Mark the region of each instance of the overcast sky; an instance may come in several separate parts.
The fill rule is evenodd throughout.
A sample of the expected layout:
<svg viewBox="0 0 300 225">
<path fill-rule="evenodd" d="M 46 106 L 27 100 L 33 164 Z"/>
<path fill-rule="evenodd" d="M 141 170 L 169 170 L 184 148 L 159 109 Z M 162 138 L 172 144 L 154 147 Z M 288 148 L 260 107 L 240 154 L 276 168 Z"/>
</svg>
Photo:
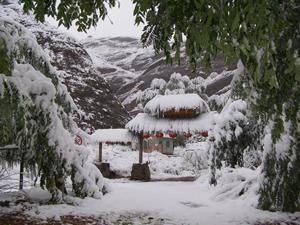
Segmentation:
<svg viewBox="0 0 300 225">
<path fill-rule="evenodd" d="M 131 0 L 120 0 L 120 8 L 108 9 L 108 13 L 109 19 L 108 17 L 103 21 L 99 21 L 96 28 L 92 28 L 85 33 L 83 32 L 77 32 L 75 27 L 73 27 L 68 30 L 63 27 L 59 27 L 60 30 L 65 30 L 65 31 L 78 39 L 83 39 L 90 35 L 94 37 L 109 37 L 126 36 L 135 37 L 139 38 L 141 34 L 142 30 L 142 26 L 138 27 L 134 24 L 134 19 L 133 14 L 134 6 Z M 51 18 L 47 18 L 48 22 L 57 27 L 57 22 Z"/>
</svg>

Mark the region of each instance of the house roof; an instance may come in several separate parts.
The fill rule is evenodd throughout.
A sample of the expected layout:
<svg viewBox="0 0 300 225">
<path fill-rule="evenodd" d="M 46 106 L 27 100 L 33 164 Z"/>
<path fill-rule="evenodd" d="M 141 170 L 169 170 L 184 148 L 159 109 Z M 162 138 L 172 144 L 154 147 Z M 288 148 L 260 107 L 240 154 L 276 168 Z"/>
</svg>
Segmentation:
<svg viewBox="0 0 300 225">
<path fill-rule="evenodd" d="M 123 142 L 127 143 L 128 142 L 132 142 L 134 138 L 133 134 L 128 130 L 126 129 L 97 129 L 91 136 L 91 141 L 94 142 Z"/>
<path fill-rule="evenodd" d="M 151 133 L 158 132 L 175 132 L 179 133 L 184 132 L 189 132 L 194 133 L 204 131 L 209 129 L 212 125 L 214 121 L 214 116 L 217 112 L 210 112 L 204 113 L 199 116 L 195 118 L 185 119 L 176 119 L 160 118 L 156 118 L 146 113 L 140 113 L 133 119 L 127 123 L 125 127 L 130 130 L 136 132 L 147 132 Z"/>
<path fill-rule="evenodd" d="M 194 109 L 199 111 L 199 113 L 207 112 L 209 111 L 209 107 L 207 104 L 199 95 L 195 94 L 178 94 L 176 95 L 158 95 L 156 96 L 145 105 L 144 110 L 147 113 L 154 116 L 159 114 L 160 112 L 164 112 L 169 110 L 173 110 L 178 111 L 181 109 Z"/>
</svg>

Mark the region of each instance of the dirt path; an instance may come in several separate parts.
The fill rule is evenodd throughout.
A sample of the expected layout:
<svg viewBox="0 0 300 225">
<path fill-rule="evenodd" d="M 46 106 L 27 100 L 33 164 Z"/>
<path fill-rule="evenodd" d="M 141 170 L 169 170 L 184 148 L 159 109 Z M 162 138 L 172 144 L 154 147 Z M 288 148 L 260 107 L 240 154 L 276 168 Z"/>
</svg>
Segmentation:
<svg viewBox="0 0 300 225">
<path fill-rule="evenodd" d="M 106 218 L 91 216 L 88 217 L 80 216 L 67 215 L 54 218 L 40 219 L 29 217 L 22 214 L 15 214 L 1 215 L 0 213 L 0 225 L 39 225 L 43 224 L 48 225 L 66 225 L 64 224 L 73 225 L 140 225 L 144 224 L 151 225 L 178 225 L 167 219 L 160 218 L 156 218 L 142 214 L 136 215 L 138 214 L 126 215 L 119 215 L 114 218 Z"/>
</svg>

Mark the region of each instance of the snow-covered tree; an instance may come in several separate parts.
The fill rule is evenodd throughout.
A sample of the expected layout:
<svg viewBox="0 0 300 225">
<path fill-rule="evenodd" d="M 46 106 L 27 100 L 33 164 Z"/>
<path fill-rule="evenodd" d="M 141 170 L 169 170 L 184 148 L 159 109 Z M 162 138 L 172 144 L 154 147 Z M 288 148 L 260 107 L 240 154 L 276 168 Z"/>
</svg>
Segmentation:
<svg viewBox="0 0 300 225">
<path fill-rule="evenodd" d="M 187 76 L 182 76 L 181 74 L 177 73 L 173 73 L 170 77 L 169 81 L 167 83 L 165 80 L 156 78 L 152 80 L 150 87 L 141 92 L 138 96 L 137 101 L 143 105 L 144 105 L 153 98 L 157 95 L 183 94 L 186 93 L 195 93 L 199 95 L 201 97 L 206 100 L 207 98 L 206 94 L 204 93 L 205 87 L 205 83 L 203 78 L 199 76 L 193 79 L 191 79 Z"/>
<path fill-rule="evenodd" d="M 2 152 L 1 157 L 1 162 L 10 165 L 18 163 L 22 160 L 26 169 L 30 171 L 33 175 L 40 176 L 40 183 L 43 188 L 46 187 L 52 194 L 52 201 L 56 202 L 60 201 L 66 177 L 72 175 L 73 187 L 77 195 L 83 197 L 88 196 L 101 197 L 104 183 L 102 176 L 98 169 L 93 165 L 87 162 L 88 150 L 75 145 L 73 136 L 76 131 L 77 127 L 72 118 L 72 112 L 76 108 L 65 87 L 59 80 L 56 71 L 51 65 L 48 57 L 37 43 L 35 36 L 19 23 L 2 17 L 0 20 L 0 79 L 0 146 L 4 146 L 10 144 L 16 144 L 19 150 L 12 152 Z"/>
<path fill-rule="evenodd" d="M 275 1 L 267 0 L 254 2 L 246 1 L 231 1 L 225 2 L 216 0 L 188 1 L 179 1 L 175 6 L 171 0 L 161 1 L 153 1 L 146 5 L 144 0 L 135 0 L 136 4 L 135 14 L 137 22 L 146 22 L 142 39 L 145 45 L 153 44 L 154 48 L 157 52 L 163 51 L 169 62 L 173 56 L 180 60 L 180 50 L 183 44 L 192 63 L 196 65 L 199 59 L 203 62 L 210 64 L 212 58 L 218 53 L 223 53 L 229 62 L 233 59 L 240 59 L 244 66 L 248 84 L 251 88 L 246 100 L 250 107 L 251 113 L 261 126 L 267 125 L 265 132 L 261 133 L 259 137 L 264 149 L 261 178 L 259 207 L 263 209 L 291 211 L 300 210 L 300 191 L 299 187 L 300 183 L 300 100 L 300 51 L 299 4 L 297 0 L 281 1 Z M 177 18 L 173 19 L 175 11 Z M 172 54 L 174 49 L 177 54 Z M 186 37 L 184 42 L 182 36 Z"/>
<path fill-rule="evenodd" d="M 234 168 L 236 166 L 243 166 L 243 150 L 247 147 L 248 141 L 246 137 L 245 127 L 248 121 L 246 116 L 247 106 L 246 102 L 242 100 L 235 100 L 230 99 L 227 103 L 224 108 L 221 112 L 215 119 L 215 124 L 210 134 L 210 167 L 211 173 L 210 184 L 216 184 L 215 174 L 216 169 L 221 169 L 223 160 L 225 162 L 225 166 L 229 166 Z"/>
<path fill-rule="evenodd" d="M 255 169 L 260 165 L 262 148 L 259 137 L 261 130 L 261 126 L 258 125 L 251 113 L 249 104 L 247 104 L 246 97 L 250 89 L 247 85 L 244 68 L 240 61 L 238 67 L 234 72 L 234 77 L 230 87 L 233 89 L 228 91 L 225 96 L 221 96 L 218 98 L 224 98 L 219 105 L 222 109 L 215 119 L 215 124 L 210 133 L 210 169 L 211 171 L 210 184 L 216 184 L 215 173 L 217 169 L 221 169 L 222 166 L 228 166 L 234 168 L 237 166 L 243 166 Z M 223 103 L 225 107 L 221 107 Z"/>
</svg>

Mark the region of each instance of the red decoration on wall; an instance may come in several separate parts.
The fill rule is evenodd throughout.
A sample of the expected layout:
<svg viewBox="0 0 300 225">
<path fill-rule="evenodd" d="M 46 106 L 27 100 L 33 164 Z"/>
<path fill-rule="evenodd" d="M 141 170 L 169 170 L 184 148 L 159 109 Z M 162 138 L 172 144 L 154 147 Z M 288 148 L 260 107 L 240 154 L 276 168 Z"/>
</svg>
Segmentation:
<svg viewBox="0 0 300 225">
<path fill-rule="evenodd" d="M 158 138 L 162 138 L 164 136 L 163 133 L 159 132 L 157 132 L 155 136 Z"/>
<path fill-rule="evenodd" d="M 177 136 L 178 135 L 174 132 L 170 132 L 169 135 L 171 138 L 176 138 Z"/>
<path fill-rule="evenodd" d="M 208 137 L 208 131 L 205 131 L 201 132 L 201 135 L 204 137 Z"/>
<path fill-rule="evenodd" d="M 143 136 L 144 139 L 146 139 L 150 137 L 149 133 L 144 133 Z"/>
</svg>

